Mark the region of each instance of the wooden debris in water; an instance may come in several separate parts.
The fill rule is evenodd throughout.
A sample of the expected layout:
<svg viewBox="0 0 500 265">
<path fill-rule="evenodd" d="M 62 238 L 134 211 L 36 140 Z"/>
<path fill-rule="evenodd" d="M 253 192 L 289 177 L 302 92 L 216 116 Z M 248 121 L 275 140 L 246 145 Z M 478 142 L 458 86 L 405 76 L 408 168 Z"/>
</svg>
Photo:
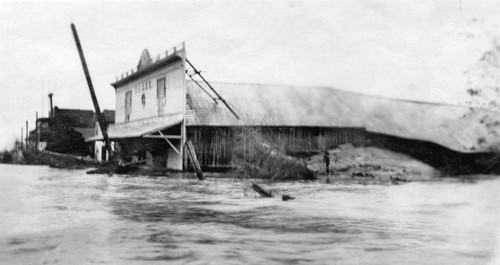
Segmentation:
<svg viewBox="0 0 500 265">
<path fill-rule="evenodd" d="M 271 192 L 265 190 L 265 189 L 253 182 L 252 183 L 252 188 L 263 197 L 273 197 L 271 193 Z"/>
</svg>

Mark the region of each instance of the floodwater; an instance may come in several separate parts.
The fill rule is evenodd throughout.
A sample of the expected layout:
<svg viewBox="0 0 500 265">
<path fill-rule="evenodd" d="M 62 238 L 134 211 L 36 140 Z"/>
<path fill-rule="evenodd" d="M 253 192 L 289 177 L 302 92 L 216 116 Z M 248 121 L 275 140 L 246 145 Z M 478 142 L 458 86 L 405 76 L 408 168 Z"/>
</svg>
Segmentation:
<svg viewBox="0 0 500 265">
<path fill-rule="evenodd" d="M 445 181 L 386 186 L 381 185 L 327 184 L 297 182 L 272 184 L 265 186 L 277 192 L 296 196 L 295 200 L 283 201 L 278 198 L 258 198 L 251 190 L 244 191 L 245 183 L 228 179 L 210 179 L 201 183 L 188 176 L 175 175 L 161 178 L 86 175 L 84 170 L 64 170 L 38 166 L 0 165 L 0 264 L 301 264 L 500 264 L 498 253 L 500 209 L 500 178 L 467 183 Z"/>
</svg>

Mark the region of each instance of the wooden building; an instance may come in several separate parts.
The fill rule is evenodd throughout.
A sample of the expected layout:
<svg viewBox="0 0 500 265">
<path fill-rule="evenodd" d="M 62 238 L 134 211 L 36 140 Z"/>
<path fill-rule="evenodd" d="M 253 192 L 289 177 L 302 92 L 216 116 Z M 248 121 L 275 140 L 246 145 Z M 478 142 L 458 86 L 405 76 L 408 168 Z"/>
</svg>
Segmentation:
<svg viewBox="0 0 500 265">
<path fill-rule="evenodd" d="M 94 136 L 99 129 L 96 125 L 96 117 L 93 111 L 89 110 L 72 109 L 58 108 L 57 106 L 50 112 L 49 117 L 44 117 L 36 119 L 36 128 L 29 133 L 29 138 L 30 146 L 40 151 L 48 150 L 63 153 L 70 153 L 79 155 L 96 157 L 96 154 L 100 154 L 93 144 L 102 145 L 100 141 L 90 144 L 84 141 Z M 114 121 L 114 111 L 110 110 L 103 110 L 106 120 L 113 124 Z"/>
<path fill-rule="evenodd" d="M 32 130 L 29 134 L 29 139 L 30 145 L 41 151 L 46 150 L 62 153 L 69 153 L 81 155 L 91 155 L 88 146 L 83 140 L 94 134 L 94 113 L 90 110 L 70 109 L 60 108 L 56 107 L 50 111 L 49 117 L 45 117 L 37 119 L 36 129 Z"/>
<path fill-rule="evenodd" d="M 492 112 L 485 110 L 472 110 L 466 107 L 387 99 L 348 92 L 327 87 L 312 87 L 227 83 L 210 83 L 217 93 L 213 92 L 205 82 L 187 80 L 186 70 L 190 70 L 187 64 L 185 46 L 180 45 L 160 56 L 152 58 L 147 50 L 143 50 L 138 67 L 122 75 L 112 84 L 116 94 L 116 105 L 115 124 L 109 126 L 108 133 L 125 160 L 146 160 L 149 166 L 179 170 L 188 169 L 188 158 L 184 151 L 185 141 L 190 140 L 194 145 L 200 164 L 205 167 L 226 167 L 234 165 L 236 152 L 251 146 L 256 139 L 262 143 L 268 142 L 278 145 L 290 155 L 304 155 L 332 148 L 345 143 L 356 145 L 390 145 L 391 138 L 416 140 L 418 144 L 429 143 L 457 153 L 471 153 L 486 152 L 499 140 L 491 135 L 490 128 L 478 122 Z M 103 139 L 98 134 L 88 140 L 93 141 Z M 229 110 L 224 101 L 228 103 L 238 117 Z"/>
<path fill-rule="evenodd" d="M 100 162 L 104 162 L 109 160 L 109 154 L 106 149 L 104 141 L 87 141 L 91 138 L 97 136 L 102 137 L 102 135 L 99 123 L 95 114 L 94 115 L 94 126 L 90 135 L 85 138 L 85 141 L 89 143 L 90 151 L 91 149 L 92 156 L 96 161 Z M 106 126 L 110 126 L 110 125 L 115 123 L 115 111 L 111 110 L 103 110 L 102 112 L 105 118 L 105 122 Z M 114 148 L 114 146 L 111 147 Z"/>
<path fill-rule="evenodd" d="M 185 104 L 185 80 L 184 76 L 185 54 L 184 46 L 180 45 L 161 57 L 157 57 L 153 60 L 146 49 L 142 52 L 137 68 L 123 75 L 112 85 L 115 89 L 116 108 L 115 113 L 115 124 L 108 125 L 108 134 L 113 143 L 114 147 L 126 161 L 146 160 L 147 165 L 159 168 L 167 168 L 175 170 L 182 170 L 183 164 L 183 145 L 185 141 L 185 127 L 184 122 Z M 102 139 L 102 135 L 100 134 L 87 139 L 87 141 L 98 141 Z"/>
</svg>

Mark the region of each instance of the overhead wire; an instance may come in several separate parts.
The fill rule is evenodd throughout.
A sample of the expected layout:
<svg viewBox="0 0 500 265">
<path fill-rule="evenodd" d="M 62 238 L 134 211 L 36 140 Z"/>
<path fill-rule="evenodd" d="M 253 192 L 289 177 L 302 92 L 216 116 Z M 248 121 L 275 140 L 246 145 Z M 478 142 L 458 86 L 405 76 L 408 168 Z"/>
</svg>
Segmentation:
<svg viewBox="0 0 500 265">
<path fill-rule="evenodd" d="M 215 98 L 204 88 L 203 87 L 201 84 L 192 77 L 192 75 L 188 74 L 188 70 L 186 70 L 186 74 L 191 80 L 197 84 L 199 88 L 205 92 L 216 104 L 218 103 L 216 98 Z"/>
<path fill-rule="evenodd" d="M 201 74 L 201 72 L 197 70 L 191 62 L 186 58 L 186 61 L 191 67 L 194 71 L 194 74 L 199 76 L 204 82 L 213 92 L 218 98 L 218 100 L 222 101 L 223 103 L 234 116 L 238 119 L 240 119 L 239 117 L 233 109 L 229 105 L 221 96 L 209 83 Z M 193 78 L 191 77 L 190 77 L 191 79 Z"/>
</svg>

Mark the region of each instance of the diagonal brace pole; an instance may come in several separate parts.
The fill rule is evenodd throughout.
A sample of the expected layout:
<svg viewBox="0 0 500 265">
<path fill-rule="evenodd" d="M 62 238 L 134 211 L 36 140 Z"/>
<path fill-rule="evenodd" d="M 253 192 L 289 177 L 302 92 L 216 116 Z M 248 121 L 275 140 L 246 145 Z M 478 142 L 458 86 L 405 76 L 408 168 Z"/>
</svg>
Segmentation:
<svg viewBox="0 0 500 265">
<path fill-rule="evenodd" d="M 159 133 L 167 142 L 174 150 L 178 155 L 181 155 L 179 150 L 169 141 L 167 137 L 163 135 L 161 131 L 158 131 Z"/>
</svg>

